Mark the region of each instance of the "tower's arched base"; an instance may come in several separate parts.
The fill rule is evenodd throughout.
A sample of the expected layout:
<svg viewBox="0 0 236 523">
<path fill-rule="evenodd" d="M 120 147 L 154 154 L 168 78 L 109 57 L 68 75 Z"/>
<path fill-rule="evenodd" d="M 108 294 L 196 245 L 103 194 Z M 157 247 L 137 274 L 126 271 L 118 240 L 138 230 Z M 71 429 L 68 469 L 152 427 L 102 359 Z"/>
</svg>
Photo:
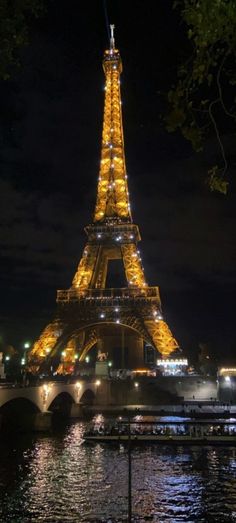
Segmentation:
<svg viewBox="0 0 236 523">
<path fill-rule="evenodd" d="M 107 324 L 109 325 L 100 326 L 98 340 L 95 346 L 96 356 L 100 354 L 105 354 L 107 358 L 112 364 L 113 368 L 124 368 L 131 369 L 143 366 L 144 362 L 144 340 L 137 331 L 128 327 L 121 325 Z"/>
</svg>

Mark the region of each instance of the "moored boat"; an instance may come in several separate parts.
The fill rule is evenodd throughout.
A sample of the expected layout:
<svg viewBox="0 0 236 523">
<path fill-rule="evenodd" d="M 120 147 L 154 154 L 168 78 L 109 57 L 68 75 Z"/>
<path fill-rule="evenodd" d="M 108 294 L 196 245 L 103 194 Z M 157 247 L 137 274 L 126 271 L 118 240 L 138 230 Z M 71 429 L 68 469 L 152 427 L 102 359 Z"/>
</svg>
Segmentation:
<svg viewBox="0 0 236 523">
<path fill-rule="evenodd" d="M 120 422 L 113 424 L 105 424 L 98 426 L 95 425 L 89 428 L 84 435 L 85 442 L 119 442 L 173 444 L 216 445 L 236 445 L 236 420 L 229 421 L 221 420 L 201 420 L 195 421 L 191 420 L 179 421 L 173 420 L 171 421 L 160 421 L 148 422 L 126 421 Z"/>
</svg>

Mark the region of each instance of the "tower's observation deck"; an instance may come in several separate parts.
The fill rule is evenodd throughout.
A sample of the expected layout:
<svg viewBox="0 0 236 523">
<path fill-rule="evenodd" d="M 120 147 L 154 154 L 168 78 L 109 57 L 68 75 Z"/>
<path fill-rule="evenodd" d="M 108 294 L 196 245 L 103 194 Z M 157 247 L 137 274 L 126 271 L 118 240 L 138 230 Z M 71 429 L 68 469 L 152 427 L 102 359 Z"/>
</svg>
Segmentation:
<svg viewBox="0 0 236 523">
<path fill-rule="evenodd" d="M 146 341 L 159 351 L 164 356 L 168 356 L 179 346 L 163 318 L 158 287 L 149 287 L 146 280 L 138 246 L 140 239 L 139 227 L 132 222 L 125 161 L 120 85 L 120 75 L 122 71 L 122 64 L 119 52 L 115 46 L 112 26 L 110 48 L 104 53 L 103 66 L 105 77 L 105 97 L 100 165 L 95 210 L 92 223 L 85 228 L 87 242 L 70 289 L 57 291 L 58 310 L 57 319 L 47 327 L 31 351 L 32 360 L 41 360 L 55 357 L 62 348 L 62 364 L 68 368 L 75 363 L 76 358 L 83 360 L 88 351 L 98 343 L 109 353 L 112 334 L 111 329 L 113 324 L 117 338 L 117 328 L 121 325 L 124 333 L 124 328 L 131 329 L 139 340 L 139 348 Z M 110 260 L 122 260 L 127 284 L 125 288 L 107 288 L 107 276 Z M 110 329 L 107 339 L 104 330 L 107 325 Z"/>
</svg>

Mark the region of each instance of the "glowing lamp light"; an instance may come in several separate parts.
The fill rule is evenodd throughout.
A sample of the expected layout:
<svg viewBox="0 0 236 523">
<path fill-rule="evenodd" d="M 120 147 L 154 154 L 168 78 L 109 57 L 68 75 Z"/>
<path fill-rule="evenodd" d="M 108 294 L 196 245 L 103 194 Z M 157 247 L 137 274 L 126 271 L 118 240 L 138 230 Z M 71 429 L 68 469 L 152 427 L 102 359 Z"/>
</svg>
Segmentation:
<svg viewBox="0 0 236 523">
<path fill-rule="evenodd" d="M 166 366 L 164 367 L 180 365 L 186 366 L 188 365 L 188 361 L 186 358 L 174 359 L 170 359 L 166 358 L 168 359 L 157 359 L 157 366 Z"/>
<path fill-rule="evenodd" d="M 105 314 L 103 313 L 101 313 L 100 316 L 101 319 L 105 318 Z"/>
<path fill-rule="evenodd" d="M 6 356 L 5 359 L 5 361 L 9 361 L 10 360 L 10 356 Z"/>
<path fill-rule="evenodd" d="M 118 318 L 116 321 L 116 324 L 119 324 L 120 322 L 120 320 Z"/>
<path fill-rule="evenodd" d="M 61 353 L 62 357 L 65 357 L 66 353 L 65 351 L 61 351 L 63 352 Z"/>
<path fill-rule="evenodd" d="M 108 367 L 112 367 L 112 362 L 110 360 L 108 363 Z"/>
<path fill-rule="evenodd" d="M 75 354 L 75 360 L 77 360 L 79 356 L 78 354 Z"/>
<path fill-rule="evenodd" d="M 101 381 L 100 380 L 96 380 L 95 384 L 96 386 L 100 386 L 101 385 Z"/>
<path fill-rule="evenodd" d="M 231 380 L 230 376 L 225 376 L 225 382 L 230 383 L 231 381 Z"/>
<path fill-rule="evenodd" d="M 235 375 L 236 373 L 236 368 L 234 367 L 230 367 L 226 368 L 222 367 L 219 371 L 219 373 L 221 376 L 228 375 Z"/>
<path fill-rule="evenodd" d="M 85 362 L 88 363 L 89 363 L 90 359 L 90 357 L 88 356 L 85 357 Z"/>
<path fill-rule="evenodd" d="M 134 385 L 136 389 L 139 387 L 139 383 L 137 382 L 135 382 Z"/>
<path fill-rule="evenodd" d="M 46 404 L 52 387 L 52 384 L 49 384 L 45 383 L 41 388 L 41 395 L 44 407 L 45 408 L 46 408 Z"/>
<path fill-rule="evenodd" d="M 50 390 L 50 387 L 46 384 L 43 385 L 43 390 L 45 394 L 48 394 Z"/>
<path fill-rule="evenodd" d="M 29 342 L 25 342 L 24 344 L 24 348 L 27 349 L 31 348 L 30 347 L 30 343 Z"/>
<path fill-rule="evenodd" d="M 21 365 L 25 365 L 25 358 L 21 358 Z"/>
</svg>

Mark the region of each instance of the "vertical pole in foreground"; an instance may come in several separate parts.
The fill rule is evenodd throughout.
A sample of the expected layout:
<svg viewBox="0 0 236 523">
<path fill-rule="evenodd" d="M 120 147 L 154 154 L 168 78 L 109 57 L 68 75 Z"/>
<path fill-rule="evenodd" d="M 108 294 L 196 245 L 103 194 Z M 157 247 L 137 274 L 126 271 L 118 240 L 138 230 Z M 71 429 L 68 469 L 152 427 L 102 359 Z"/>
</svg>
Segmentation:
<svg viewBox="0 0 236 523">
<path fill-rule="evenodd" d="M 132 474 L 131 452 L 131 441 L 130 422 L 130 417 L 128 420 L 128 523 L 131 523 L 132 521 L 132 484 L 131 480 Z"/>
<path fill-rule="evenodd" d="M 124 338 L 124 329 L 122 326 L 121 335 L 121 357 L 122 361 L 121 365 L 122 369 L 125 369 L 125 355 Z"/>
</svg>

